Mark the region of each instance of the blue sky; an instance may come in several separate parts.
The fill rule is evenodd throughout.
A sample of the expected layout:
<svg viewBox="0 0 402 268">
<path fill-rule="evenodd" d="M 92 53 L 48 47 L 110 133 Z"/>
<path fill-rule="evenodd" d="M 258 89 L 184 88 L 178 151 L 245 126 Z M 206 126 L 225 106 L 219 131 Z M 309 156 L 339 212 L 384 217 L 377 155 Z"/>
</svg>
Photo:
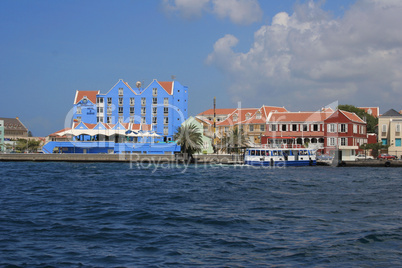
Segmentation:
<svg viewBox="0 0 402 268">
<path fill-rule="evenodd" d="M 193 115 L 212 107 L 213 97 L 217 97 L 218 108 L 236 107 L 239 100 L 243 107 L 259 107 L 263 105 L 285 106 L 289 111 L 316 110 L 334 101 L 359 106 L 379 106 L 382 113 L 391 108 L 399 110 L 402 93 L 402 45 L 401 20 L 402 0 L 364 0 L 290 1 L 225 0 L 77 1 L 42 1 L 0 0 L 0 91 L 0 117 L 19 117 L 35 136 L 45 136 L 64 127 L 64 118 L 72 106 L 76 90 L 99 90 L 104 94 L 121 78 L 134 86 L 137 80 L 148 84 L 155 78 L 161 81 L 170 81 L 173 74 L 180 83 L 189 87 L 189 114 Z"/>
</svg>

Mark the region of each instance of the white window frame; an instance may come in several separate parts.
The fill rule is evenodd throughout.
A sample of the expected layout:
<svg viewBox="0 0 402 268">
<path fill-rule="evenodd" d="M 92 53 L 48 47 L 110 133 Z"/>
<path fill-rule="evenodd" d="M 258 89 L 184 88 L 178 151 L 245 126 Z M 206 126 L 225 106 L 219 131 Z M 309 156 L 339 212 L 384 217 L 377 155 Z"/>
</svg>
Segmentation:
<svg viewBox="0 0 402 268">
<path fill-rule="evenodd" d="M 387 125 L 386 124 L 382 124 L 382 130 L 383 134 L 385 132 L 387 132 Z"/>
<path fill-rule="evenodd" d="M 164 98 L 164 105 L 169 105 L 169 98 Z"/>
<path fill-rule="evenodd" d="M 77 112 L 75 113 L 79 114 L 82 114 L 82 108 L 79 106 L 77 106 Z"/>
<path fill-rule="evenodd" d="M 123 95 L 124 91 L 124 89 L 123 88 L 119 88 L 118 91 L 118 95 L 121 96 Z"/>
<path fill-rule="evenodd" d="M 134 106 L 135 104 L 135 98 L 131 97 L 130 100 L 130 105 Z"/>
</svg>

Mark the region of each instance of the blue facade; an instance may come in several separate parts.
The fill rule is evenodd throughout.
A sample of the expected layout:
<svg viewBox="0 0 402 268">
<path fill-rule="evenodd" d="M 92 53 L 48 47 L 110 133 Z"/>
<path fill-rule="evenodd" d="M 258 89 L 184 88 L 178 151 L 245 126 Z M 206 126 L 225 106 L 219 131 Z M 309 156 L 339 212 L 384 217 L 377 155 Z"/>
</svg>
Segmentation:
<svg viewBox="0 0 402 268">
<path fill-rule="evenodd" d="M 127 123 L 151 125 L 151 129 L 161 136 L 160 141 L 171 141 L 176 129 L 187 119 L 188 113 L 187 109 L 188 99 L 188 88 L 176 81 L 170 82 L 158 82 L 155 78 L 145 89 L 137 82 L 137 87 L 131 88 L 127 83 L 120 79 L 107 93 L 103 94 L 96 92 L 87 92 L 94 97 L 86 96 L 78 100 L 74 104 L 74 113 L 73 118 L 76 123 L 80 121 L 91 124 L 96 124 L 100 122 L 115 124 L 119 122 L 123 123 Z"/>
<path fill-rule="evenodd" d="M 44 153 L 63 153 L 96 154 L 121 154 L 125 153 L 129 154 L 133 153 L 144 154 L 172 154 L 176 152 L 180 151 L 180 146 L 173 142 L 169 143 L 118 143 L 110 141 L 105 142 L 83 141 L 61 141 L 59 142 L 55 141 L 51 141 L 46 144 L 42 149 Z"/>
</svg>

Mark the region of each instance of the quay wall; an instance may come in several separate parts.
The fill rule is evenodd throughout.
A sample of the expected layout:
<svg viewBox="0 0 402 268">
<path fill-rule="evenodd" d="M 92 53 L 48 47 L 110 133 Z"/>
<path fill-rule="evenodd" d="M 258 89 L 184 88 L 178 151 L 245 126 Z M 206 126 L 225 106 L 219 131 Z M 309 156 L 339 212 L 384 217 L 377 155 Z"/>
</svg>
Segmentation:
<svg viewBox="0 0 402 268">
<path fill-rule="evenodd" d="M 0 161 L 29 161 L 46 162 L 51 161 L 58 162 L 62 161 L 67 162 L 153 162 L 157 163 L 180 162 L 186 161 L 180 156 L 168 154 L 164 155 L 140 154 L 38 154 L 33 153 L 31 154 L 0 154 Z M 195 155 L 194 158 L 199 163 L 211 163 L 234 164 L 242 164 L 242 156 L 234 155 L 227 155 L 215 154 L 213 155 Z"/>
<path fill-rule="evenodd" d="M 140 154 L 0 154 L 0 161 L 25 161 L 48 162 L 135 162 L 172 163 L 186 162 L 180 155 L 174 155 L 168 154 L 164 155 Z M 318 160 L 317 165 L 345 167 L 402 167 L 402 160 L 372 160 L 350 161 L 343 161 L 338 164 L 327 161 L 322 161 Z M 208 155 L 195 155 L 194 157 L 196 162 L 200 164 L 243 164 L 243 155 L 211 154 Z"/>
</svg>

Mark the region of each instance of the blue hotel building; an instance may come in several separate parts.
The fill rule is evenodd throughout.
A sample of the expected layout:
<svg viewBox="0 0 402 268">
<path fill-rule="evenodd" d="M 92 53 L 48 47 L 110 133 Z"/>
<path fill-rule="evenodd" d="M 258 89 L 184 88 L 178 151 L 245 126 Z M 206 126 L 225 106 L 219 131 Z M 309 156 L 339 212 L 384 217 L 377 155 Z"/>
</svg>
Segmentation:
<svg viewBox="0 0 402 268">
<path fill-rule="evenodd" d="M 120 79 L 107 93 L 103 94 L 98 91 L 76 91 L 73 109 L 73 124 L 72 133 L 78 130 L 94 134 L 80 135 L 72 134 L 72 141 L 50 142 L 44 146 L 44 153 L 52 153 L 58 147 L 59 152 L 70 153 L 120 153 L 124 152 L 159 153 L 172 153 L 180 150 L 180 146 L 172 142 L 174 134 L 179 126 L 187 119 L 188 113 L 187 109 L 188 103 L 188 88 L 176 81 L 160 82 L 154 79 L 145 89 L 140 82 L 136 82 L 136 87 L 132 88 L 128 83 Z M 128 133 L 125 137 L 124 131 L 139 131 L 145 135 L 134 138 L 130 138 Z M 103 134 L 110 130 L 119 131 L 119 135 L 108 136 Z M 146 135 L 150 133 L 155 135 L 151 140 Z"/>
<path fill-rule="evenodd" d="M 159 82 L 155 79 L 144 89 L 139 81 L 133 89 L 128 83 L 120 79 L 106 94 L 102 94 L 98 91 L 77 91 L 74 102 L 74 112 L 73 116 L 74 122 L 82 122 L 92 124 L 96 124 L 100 122 L 109 124 L 128 123 L 146 125 L 151 125 L 153 131 L 163 137 L 163 141 L 171 141 L 175 131 L 187 118 L 188 114 L 187 110 L 188 94 L 188 88 L 176 81 L 168 82 Z"/>
</svg>

